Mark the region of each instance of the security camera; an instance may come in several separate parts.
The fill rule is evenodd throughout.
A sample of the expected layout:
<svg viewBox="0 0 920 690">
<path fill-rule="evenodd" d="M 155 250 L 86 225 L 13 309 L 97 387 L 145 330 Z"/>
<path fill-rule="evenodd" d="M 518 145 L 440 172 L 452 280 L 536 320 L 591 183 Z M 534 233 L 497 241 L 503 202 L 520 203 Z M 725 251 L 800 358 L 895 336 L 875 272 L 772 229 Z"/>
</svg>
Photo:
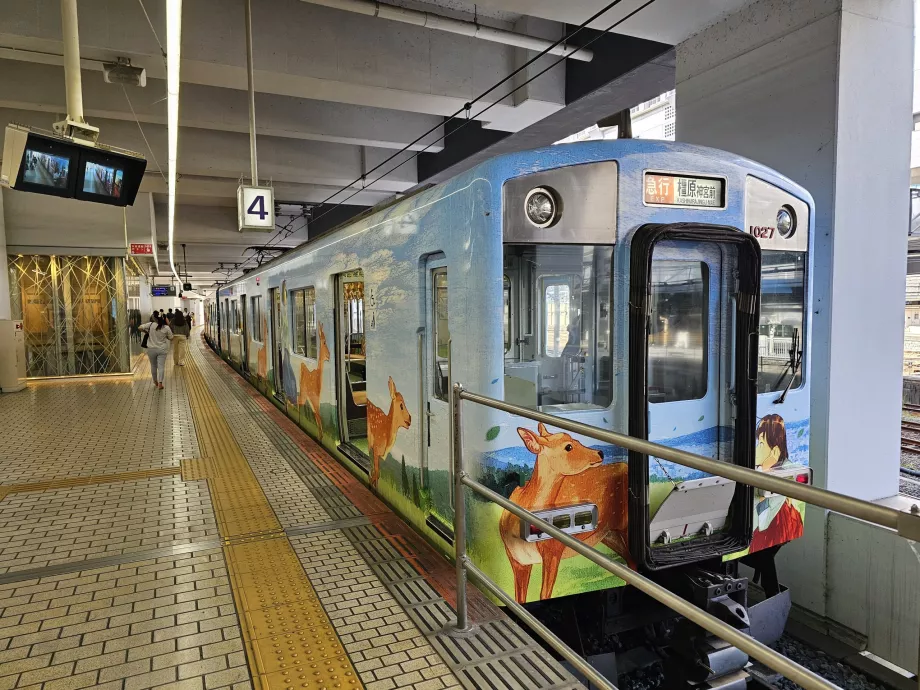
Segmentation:
<svg viewBox="0 0 920 690">
<path fill-rule="evenodd" d="M 106 83 L 145 87 L 146 85 L 146 72 L 145 68 L 136 67 L 131 65 L 130 59 L 126 58 L 117 58 L 117 63 L 103 63 L 103 76 Z"/>
</svg>

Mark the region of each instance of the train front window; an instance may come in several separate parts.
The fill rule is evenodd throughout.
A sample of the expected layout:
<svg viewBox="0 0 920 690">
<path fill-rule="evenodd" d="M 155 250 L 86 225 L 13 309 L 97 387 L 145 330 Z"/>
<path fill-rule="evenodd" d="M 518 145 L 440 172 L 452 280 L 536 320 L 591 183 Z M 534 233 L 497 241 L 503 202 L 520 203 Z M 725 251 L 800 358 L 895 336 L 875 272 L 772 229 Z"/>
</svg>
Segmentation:
<svg viewBox="0 0 920 690">
<path fill-rule="evenodd" d="M 704 398 L 707 388 L 708 362 L 708 349 L 707 345 L 709 277 L 708 267 L 704 262 L 677 260 L 652 260 L 648 347 L 648 398 L 651 404 Z"/>
<path fill-rule="evenodd" d="M 804 336 L 805 270 L 807 254 L 800 252 L 765 250 L 762 254 L 762 268 L 757 393 L 767 393 L 799 388 L 802 381 L 802 355 Z"/>
<path fill-rule="evenodd" d="M 504 396 L 506 401 L 551 412 L 607 407 L 611 401 L 611 353 L 610 330 L 607 324 L 611 304 L 612 247 L 588 245 L 505 245 L 504 250 L 503 309 L 503 329 L 505 356 Z"/>
</svg>

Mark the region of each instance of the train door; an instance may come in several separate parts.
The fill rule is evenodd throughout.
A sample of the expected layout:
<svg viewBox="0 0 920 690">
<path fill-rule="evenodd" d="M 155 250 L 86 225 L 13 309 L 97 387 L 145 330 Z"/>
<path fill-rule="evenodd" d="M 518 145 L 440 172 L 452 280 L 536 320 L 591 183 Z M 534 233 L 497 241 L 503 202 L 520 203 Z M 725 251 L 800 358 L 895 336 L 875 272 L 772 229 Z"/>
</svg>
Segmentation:
<svg viewBox="0 0 920 690">
<path fill-rule="evenodd" d="M 689 452 L 752 468 L 757 324 L 756 318 L 760 263 L 759 248 L 750 236 L 733 229 L 682 225 L 648 226 L 638 231 L 631 248 L 630 397 L 629 422 L 630 434 Z M 689 475 L 681 467 L 655 457 L 630 454 L 630 495 L 637 512 L 631 512 L 630 539 L 636 558 L 651 568 L 663 568 L 680 560 L 712 558 L 745 547 L 750 531 L 749 511 L 740 507 L 752 501 L 751 489 L 720 478 Z"/>
<path fill-rule="evenodd" d="M 448 320 L 448 271 L 446 259 L 442 257 L 428 261 L 426 273 L 426 330 L 428 337 L 427 369 L 428 373 L 425 398 L 427 429 L 427 471 L 422 473 L 422 489 L 430 491 L 432 498 L 429 509 L 428 524 L 443 533 L 450 529 L 445 526 L 453 523 L 453 487 L 449 429 L 450 423 L 450 391 L 452 383 L 450 366 L 451 342 Z"/>
<path fill-rule="evenodd" d="M 250 335 L 250 330 L 247 311 L 247 297 L 245 294 L 241 296 L 241 326 L 242 350 L 242 358 L 241 367 L 244 372 L 249 373 L 249 353 L 250 347 L 249 343 Z"/>
<path fill-rule="evenodd" d="M 284 393 L 282 357 L 283 344 L 280 337 L 281 330 L 282 308 L 281 294 L 278 288 L 271 288 L 269 291 L 271 307 L 271 313 L 270 336 L 272 352 L 273 386 L 273 394 L 278 400 L 283 400 Z"/>
<path fill-rule="evenodd" d="M 336 344 L 335 357 L 340 440 L 340 449 L 365 470 L 370 471 L 367 425 L 367 373 L 365 347 L 364 302 L 364 274 L 360 269 L 336 276 L 336 315 L 335 322 Z"/>
</svg>

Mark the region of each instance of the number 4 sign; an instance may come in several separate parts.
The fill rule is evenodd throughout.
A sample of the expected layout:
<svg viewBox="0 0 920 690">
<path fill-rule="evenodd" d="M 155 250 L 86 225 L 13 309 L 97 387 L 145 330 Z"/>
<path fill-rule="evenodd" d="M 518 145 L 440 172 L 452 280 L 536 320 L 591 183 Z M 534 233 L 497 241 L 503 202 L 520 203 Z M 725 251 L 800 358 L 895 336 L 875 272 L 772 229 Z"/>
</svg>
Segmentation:
<svg viewBox="0 0 920 690">
<path fill-rule="evenodd" d="M 239 230 L 269 231 L 274 230 L 275 224 L 273 190 L 271 187 L 254 187 L 242 185 L 238 189 L 238 212 Z"/>
</svg>

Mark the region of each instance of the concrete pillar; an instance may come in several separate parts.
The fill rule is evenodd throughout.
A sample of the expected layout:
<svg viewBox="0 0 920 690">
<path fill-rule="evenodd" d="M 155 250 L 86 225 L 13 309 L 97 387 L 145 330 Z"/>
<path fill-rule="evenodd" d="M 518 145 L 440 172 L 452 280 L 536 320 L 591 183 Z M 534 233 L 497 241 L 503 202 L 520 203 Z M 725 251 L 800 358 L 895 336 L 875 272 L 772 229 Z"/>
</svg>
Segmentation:
<svg viewBox="0 0 920 690">
<path fill-rule="evenodd" d="M 7 320 L 11 318 L 11 305 L 8 262 L 3 199 L 4 191 L 0 188 L 0 320 Z"/>
<path fill-rule="evenodd" d="M 872 501 L 898 493 L 899 438 L 910 145 L 912 119 L 913 0 L 759 0 L 677 46 L 677 140 L 729 150 L 771 166 L 809 189 L 816 201 L 813 286 L 814 292 L 812 357 L 811 462 L 819 486 Z M 824 613 L 826 521 L 822 511 L 810 510 L 804 539 L 780 552 L 786 562 L 797 557 L 795 598 L 812 610 Z"/>
</svg>

